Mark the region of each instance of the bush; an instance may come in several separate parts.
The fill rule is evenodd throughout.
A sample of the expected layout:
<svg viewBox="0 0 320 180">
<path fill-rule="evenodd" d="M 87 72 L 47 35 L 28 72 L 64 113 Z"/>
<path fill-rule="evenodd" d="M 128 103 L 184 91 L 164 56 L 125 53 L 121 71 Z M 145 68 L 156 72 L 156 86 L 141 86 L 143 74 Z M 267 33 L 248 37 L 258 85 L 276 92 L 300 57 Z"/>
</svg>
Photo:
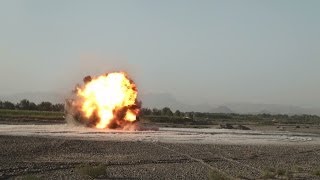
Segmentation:
<svg viewBox="0 0 320 180">
<path fill-rule="evenodd" d="M 78 167 L 77 166 L 77 171 L 81 174 L 87 176 L 89 176 L 93 178 L 104 177 L 106 176 L 106 166 L 104 165 L 93 166 L 87 165 L 83 165 Z"/>
<path fill-rule="evenodd" d="M 284 176 L 286 173 L 287 172 L 283 169 L 278 169 L 276 173 L 277 173 L 278 176 Z"/>
<path fill-rule="evenodd" d="M 264 171 L 262 177 L 264 179 L 274 179 L 275 178 L 275 174 L 272 172 L 268 171 Z"/>
<path fill-rule="evenodd" d="M 269 169 L 264 170 L 262 174 L 262 178 L 265 179 L 274 179 L 276 174 L 276 170 L 272 168 L 267 168 Z"/>
<path fill-rule="evenodd" d="M 320 177 L 320 168 L 319 168 L 315 170 L 314 170 L 313 174 Z"/>
<path fill-rule="evenodd" d="M 213 170 L 209 171 L 208 179 L 211 180 L 229 180 L 232 179 L 228 177 L 220 172 L 219 172 L 216 170 Z"/>
<path fill-rule="evenodd" d="M 30 174 L 26 175 L 20 178 L 23 180 L 40 180 L 40 178 L 34 175 Z"/>
<path fill-rule="evenodd" d="M 282 178 L 287 179 L 291 179 L 292 177 L 292 172 L 288 170 L 282 169 L 269 168 L 265 170 L 264 170 L 262 175 L 262 179 L 278 179 L 276 178 L 284 179 Z"/>
</svg>

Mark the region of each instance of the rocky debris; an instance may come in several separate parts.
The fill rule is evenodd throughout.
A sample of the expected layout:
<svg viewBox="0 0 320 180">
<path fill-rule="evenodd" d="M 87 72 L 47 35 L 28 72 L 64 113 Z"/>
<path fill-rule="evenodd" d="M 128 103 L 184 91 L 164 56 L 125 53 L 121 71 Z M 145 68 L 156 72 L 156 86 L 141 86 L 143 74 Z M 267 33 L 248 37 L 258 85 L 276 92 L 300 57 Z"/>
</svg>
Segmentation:
<svg viewBox="0 0 320 180">
<path fill-rule="evenodd" d="M 252 130 L 248 127 L 243 125 L 239 125 L 235 128 L 237 129 L 244 130 Z"/>
<path fill-rule="evenodd" d="M 223 129 L 234 129 L 234 128 L 231 124 L 227 123 L 225 124 L 220 124 L 220 128 Z"/>
<path fill-rule="evenodd" d="M 238 125 L 234 126 L 231 124 L 228 123 L 224 124 L 220 124 L 220 128 L 223 129 L 232 129 L 247 130 L 252 130 L 248 127 L 243 125 Z"/>
</svg>

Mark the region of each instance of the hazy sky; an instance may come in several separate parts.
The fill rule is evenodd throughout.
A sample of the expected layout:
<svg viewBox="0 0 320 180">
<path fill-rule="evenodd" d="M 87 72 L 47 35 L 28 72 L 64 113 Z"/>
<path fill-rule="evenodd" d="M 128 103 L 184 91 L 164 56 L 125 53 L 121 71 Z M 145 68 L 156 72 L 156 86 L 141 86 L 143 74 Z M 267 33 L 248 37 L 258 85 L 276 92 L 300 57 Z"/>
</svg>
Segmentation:
<svg viewBox="0 0 320 180">
<path fill-rule="evenodd" d="M 106 1 L 54 0 L 50 1 L 38 0 L 5 1 L 1 0 L 0 8 L 0 94 L 27 92 L 67 92 L 87 74 L 96 75 L 113 70 L 127 70 L 137 83 L 141 93 L 158 92 L 170 93 L 182 101 L 190 103 L 206 102 L 210 104 L 217 104 L 227 102 L 242 102 L 287 104 L 320 107 L 320 0 L 269 0 L 199 1 L 151 0 Z"/>
</svg>

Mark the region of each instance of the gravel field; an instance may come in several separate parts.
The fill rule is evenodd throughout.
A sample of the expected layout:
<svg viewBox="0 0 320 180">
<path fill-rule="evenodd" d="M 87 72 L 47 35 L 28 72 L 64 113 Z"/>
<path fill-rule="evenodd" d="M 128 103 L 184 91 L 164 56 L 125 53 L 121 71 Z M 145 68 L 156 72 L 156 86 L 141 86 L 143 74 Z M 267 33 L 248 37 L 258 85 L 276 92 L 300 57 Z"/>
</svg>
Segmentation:
<svg viewBox="0 0 320 180">
<path fill-rule="evenodd" d="M 94 167 L 100 165 L 104 165 L 105 176 L 99 177 L 103 179 L 207 179 L 209 171 L 218 170 L 235 178 L 250 179 L 256 179 L 262 177 L 266 169 L 271 168 L 279 168 L 290 171 L 292 179 L 319 179 L 319 176 L 312 175 L 315 168 L 320 167 L 320 145 L 243 145 L 209 144 L 179 144 L 154 142 L 123 142 L 109 141 L 77 140 L 53 137 L 0 136 L 0 140 L 1 144 L 0 149 L 1 154 L 0 177 L 6 179 L 22 179 L 27 176 L 39 177 L 41 179 L 90 179 L 90 177 L 81 173 L 81 167 L 87 165 Z"/>
<path fill-rule="evenodd" d="M 65 124 L 39 124 L 35 125 L 29 124 L 1 124 L 0 129 L 0 179 L 207 179 L 218 175 L 228 177 L 232 179 L 260 179 L 264 178 L 275 179 L 320 179 L 316 173 L 320 171 L 320 135 L 316 134 L 284 131 L 254 130 L 199 129 L 187 128 L 161 128 L 157 131 L 135 131 L 101 130 L 72 126 Z"/>
</svg>

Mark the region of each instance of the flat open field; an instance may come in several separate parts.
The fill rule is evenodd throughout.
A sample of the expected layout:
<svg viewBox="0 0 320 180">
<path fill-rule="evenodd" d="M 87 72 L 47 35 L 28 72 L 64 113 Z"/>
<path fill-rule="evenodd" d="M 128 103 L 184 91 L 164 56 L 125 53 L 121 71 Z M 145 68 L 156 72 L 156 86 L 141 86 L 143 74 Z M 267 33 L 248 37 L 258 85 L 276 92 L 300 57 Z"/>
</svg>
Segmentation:
<svg viewBox="0 0 320 180">
<path fill-rule="evenodd" d="M 70 126 L 65 124 L 41 125 L 4 125 L 0 125 L 0 162 L 6 162 L 0 164 L 0 174 L 1 178 L 21 179 L 26 178 L 55 179 L 89 179 L 94 177 L 105 179 L 203 179 L 224 177 L 244 179 L 274 178 L 308 179 L 320 179 L 317 175 L 320 167 L 320 136 L 316 134 L 297 133 L 274 131 L 254 131 L 211 129 L 161 128 L 157 131 L 134 131 L 130 132 L 120 131 L 109 131 Z"/>
</svg>

